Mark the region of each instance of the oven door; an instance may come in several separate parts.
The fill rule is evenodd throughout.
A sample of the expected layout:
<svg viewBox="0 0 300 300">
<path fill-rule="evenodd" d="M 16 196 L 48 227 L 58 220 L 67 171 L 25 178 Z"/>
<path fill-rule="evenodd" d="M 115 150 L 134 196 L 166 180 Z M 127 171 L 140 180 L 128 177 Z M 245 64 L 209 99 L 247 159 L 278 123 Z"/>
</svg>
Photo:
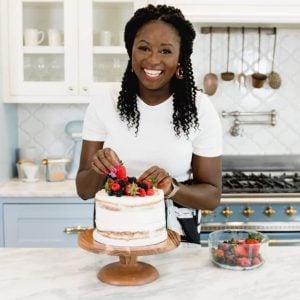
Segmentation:
<svg viewBox="0 0 300 300">
<path fill-rule="evenodd" d="M 230 229 L 241 230 L 252 230 L 262 232 L 268 235 L 270 241 L 270 245 L 274 246 L 293 245 L 300 245 L 300 207 L 299 198 L 278 198 L 274 197 L 270 198 L 244 198 L 239 198 L 231 199 L 225 198 L 221 199 L 221 204 L 213 211 L 202 210 L 200 229 L 200 236 L 202 245 L 207 245 L 208 234 L 213 231 L 218 230 Z"/>
</svg>

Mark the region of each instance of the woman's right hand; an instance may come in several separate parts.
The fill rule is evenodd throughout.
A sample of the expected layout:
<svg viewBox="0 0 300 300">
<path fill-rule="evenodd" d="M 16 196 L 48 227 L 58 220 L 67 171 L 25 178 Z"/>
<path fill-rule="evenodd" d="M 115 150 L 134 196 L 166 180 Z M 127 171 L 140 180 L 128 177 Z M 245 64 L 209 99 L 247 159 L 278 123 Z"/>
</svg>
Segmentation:
<svg viewBox="0 0 300 300">
<path fill-rule="evenodd" d="M 92 158 L 91 165 L 92 169 L 97 173 L 103 175 L 103 174 L 107 175 L 120 165 L 120 160 L 118 156 L 115 151 L 110 148 L 104 148 L 99 150 L 94 154 Z"/>
</svg>

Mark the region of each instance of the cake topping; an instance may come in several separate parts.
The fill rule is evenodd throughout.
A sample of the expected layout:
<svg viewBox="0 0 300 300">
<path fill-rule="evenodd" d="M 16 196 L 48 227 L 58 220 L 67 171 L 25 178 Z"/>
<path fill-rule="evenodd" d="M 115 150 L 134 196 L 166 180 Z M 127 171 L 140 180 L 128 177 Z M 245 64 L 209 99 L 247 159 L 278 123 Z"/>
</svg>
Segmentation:
<svg viewBox="0 0 300 300">
<path fill-rule="evenodd" d="M 120 197 L 124 195 L 131 196 L 137 196 L 142 197 L 154 195 L 154 191 L 155 179 L 151 178 L 152 179 L 145 179 L 140 181 L 135 177 L 131 177 L 127 176 L 126 168 L 121 162 L 121 164 L 112 169 L 108 176 L 106 181 L 104 187 L 108 195 Z"/>
</svg>

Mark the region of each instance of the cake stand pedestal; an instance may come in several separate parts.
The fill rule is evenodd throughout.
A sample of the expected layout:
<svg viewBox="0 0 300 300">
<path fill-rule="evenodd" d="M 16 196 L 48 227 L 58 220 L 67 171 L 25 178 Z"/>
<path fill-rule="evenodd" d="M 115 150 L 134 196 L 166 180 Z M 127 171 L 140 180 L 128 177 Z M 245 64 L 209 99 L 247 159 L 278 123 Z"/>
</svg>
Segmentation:
<svg viewBox="0 0 300 300">
<path fill-rule="evenodd" d="M 168 238 L 164 241 L 155 245 L 132 247 L 119 247 L 106 245 L 96 242 L 93 238 L 93 229 L 89 229 L 80 233 L 78 239 L 79 246 L 85 250 L 96 253 L 105 253 L 105 254 L 119 257 L 119 261 L 107 265 L 100 269 L 97 276 L 100 281 L 113 285 L 130 286 L 141 285 L 152 282 L 159 277 L 159 273 L 155 267 L 146 263 L 137 261 L 137 256 L 160 254 L 172 250 L 179 246 L 180 242 L 180 236 L 175 232 L 168 230 Z"/>
</svg>

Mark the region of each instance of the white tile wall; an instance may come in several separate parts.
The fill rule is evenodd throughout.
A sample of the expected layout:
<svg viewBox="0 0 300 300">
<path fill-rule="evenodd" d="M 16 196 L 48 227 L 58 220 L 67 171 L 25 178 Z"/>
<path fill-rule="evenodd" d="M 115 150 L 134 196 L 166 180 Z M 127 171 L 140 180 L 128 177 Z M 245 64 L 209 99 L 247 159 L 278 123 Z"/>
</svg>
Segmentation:
<svg viewBox="0 0 300 300">
<path fill-rule="evenodd" d="M 19 147 L 21 148 L 30 146 L 31 147 L 36 147 L 39 157 L 42 158 L 49 155 L 68 155 L 71 149 L 73 142 L 69 135 L 65 132 L 65 127 L 68 122 L 74 120 L 83 120 L 86 104 L 77 105 L 67 104 L 35 104 L 33 105 L 19 105 L 18 110 L 19 122 L 18 120 L 19 130 Z"/>
<path fill-rule="evenodd" d="M 276 126 L 262 125 L 244 125 L 242 136 L 234 137 L 230 135 L 229 130 L 233 122 L 233 117 L 222 118 L 224 133 L 224 154 L 300 154 L 300 47 L 300 29 L 279 29 L 277 38 L 278 42 L 275 60 L 275 70 L 282 76 L 282 85 L 280 89 L 276 90 L 271 89 L 267 83 L 260 89 L 252 88 L 249 81 L 247 87 L 240 87 L 236 81 L 230 82 L 225 82 L 219 79 L 219 86 L 215 95 L 210 98 L 221 115 L 222 110 L 228 111 L 255 112 L 276 110 L 278 114 Z M 36 105 L 19 105 L 18 109 L 19 123 L 19 146 L 23 147 L 28 145 L 37 147 L 41 156 L 46 155 L 66 154 L 72 143 L 71 139 L 64 132 L 65 125 L 69 121 L 83 118 L 86 105 L 62 105 L 38 104 Z M 198 33 L 193 54 L 194 74 L 197 85 L 201 88 L 204 75 L 209 71 L 209 36 Z M 212 71 L 218 74 L 226 70 L 227 40 L 227 34 L 213 34 Z M 258 34 L 252 31 L 245 34 L 245 50 L 244 73 L 249 75 L 256 71 L 257 65 Z M 230 58 L 229 69 L 235 73 L 241 72 L 241 53 L 242 37 L 241 33 L 232 33 L 230 41 Z M 268 74 L 271 69 L 271 65 L 274 35 L 262 34 L 260 72 Z M 265 120 L 270 118 L 266 116 L 258 118 Z"/>
</svg>

